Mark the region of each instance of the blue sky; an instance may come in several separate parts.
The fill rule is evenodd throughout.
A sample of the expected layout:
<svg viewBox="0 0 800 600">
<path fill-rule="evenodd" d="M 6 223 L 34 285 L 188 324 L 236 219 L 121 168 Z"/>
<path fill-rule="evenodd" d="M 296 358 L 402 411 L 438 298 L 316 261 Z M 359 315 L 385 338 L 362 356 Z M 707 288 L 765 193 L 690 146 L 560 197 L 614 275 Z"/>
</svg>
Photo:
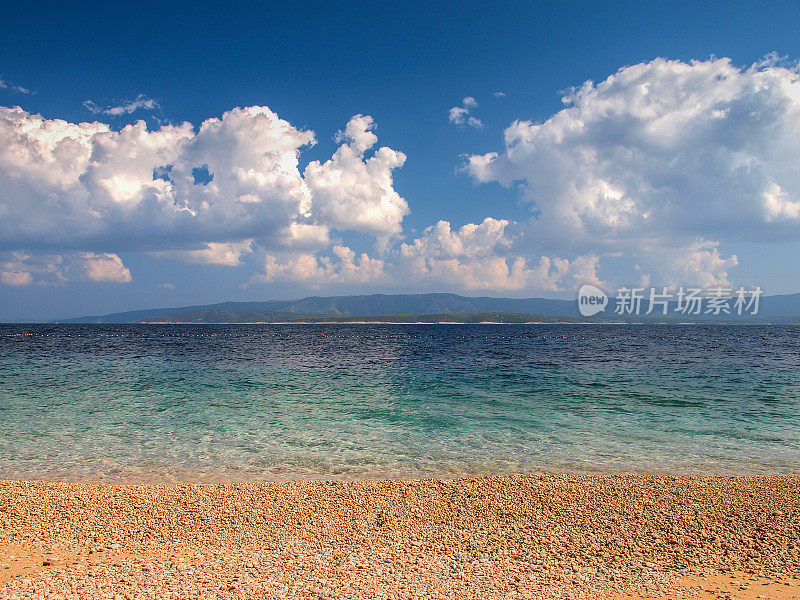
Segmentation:
<svg viewBox="0 0 800 600">
<path fill-rule="evenodd" d="M 372 292 L 454 291 L 472 295 L 573 297 L 576 285 L 759 285 L 768 293 L 799 292 L 800 188 L 793 135 L 800 99 L 795 86 L 800 10 L 795 3 L 579 3 L 330 3 L 209 5 L 141 3 L 135 13 L 108 5 L 29 4 L 5 7 L 0 26 L 0 106 L 6 107 L 0 180 L 0 320 L 44 319 L 138 308 L 219 301 Z M 191 182 L 191 168 L 212 166 L 214 179 L 205 186 Z M 596 85 L 564 102 L 563 97 L 589 80 Z M 152 184 L 149 173 L 168 165 L 172 170 Z M 113 136 L 142 119 L 147 129 Z M 75 134 L 68 124 L 98 123 Z M 221 126 L 200 126 L 215 117 Z"/>
</svg>

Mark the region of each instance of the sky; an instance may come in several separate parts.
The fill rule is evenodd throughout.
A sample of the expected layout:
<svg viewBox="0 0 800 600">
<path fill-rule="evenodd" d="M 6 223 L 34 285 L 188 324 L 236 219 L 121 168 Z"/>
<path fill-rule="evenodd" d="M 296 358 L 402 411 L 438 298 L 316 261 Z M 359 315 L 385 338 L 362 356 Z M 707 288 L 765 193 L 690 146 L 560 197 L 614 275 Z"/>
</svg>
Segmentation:
<svg viewBox="0 0 800 600">
<path fill-rule="evenodd" d="M 796 2 L 645 3 L 635 2 L 372 2 L 331 3 L 137 3 L 136 12 L 107 3 L 21 3 L 4 5 L 0 28 L 0 321 L 43 320 L 144 308 L 324 295 L 445 291 L 473 295 L 574 298 L 577 287 L 588 282 L 610 291 L 623 286 L 761 287 L 766 295 L 800 291 L 800 13 Z"/>
</svg>

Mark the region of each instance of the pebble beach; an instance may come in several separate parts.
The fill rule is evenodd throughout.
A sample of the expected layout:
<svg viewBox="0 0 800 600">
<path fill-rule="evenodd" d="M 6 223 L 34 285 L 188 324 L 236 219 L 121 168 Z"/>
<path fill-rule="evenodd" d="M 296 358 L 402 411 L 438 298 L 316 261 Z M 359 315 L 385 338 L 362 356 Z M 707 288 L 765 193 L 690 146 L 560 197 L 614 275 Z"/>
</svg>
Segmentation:
<svg viewBox="0 0 800 600">
<path fill-rule="evenodd" d="M 531 475 L 442 480 L 320 481 L 193 485 L 97 485 L 18 481 L 0 481 L 0 598 L 728 598 L 800 598 L 800 479 L 793 477 L 688 477 Z"/>
</svg>

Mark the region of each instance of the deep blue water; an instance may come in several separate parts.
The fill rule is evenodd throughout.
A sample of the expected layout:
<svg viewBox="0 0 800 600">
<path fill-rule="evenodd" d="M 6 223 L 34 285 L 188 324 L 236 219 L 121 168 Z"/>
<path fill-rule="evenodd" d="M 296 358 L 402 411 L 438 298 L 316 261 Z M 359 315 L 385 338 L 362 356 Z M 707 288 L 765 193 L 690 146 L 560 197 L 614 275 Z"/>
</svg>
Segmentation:
<svg viewBox="0 0 800 600">
<path fill-rule="evenodd" d="M 448 476 L 539 471 L 776 474 L 800 474 L 800 327 L 737 325 L 181 325 L 0 325 L 0 477 L 103 481 L 183 481 Z"/>
</svg>

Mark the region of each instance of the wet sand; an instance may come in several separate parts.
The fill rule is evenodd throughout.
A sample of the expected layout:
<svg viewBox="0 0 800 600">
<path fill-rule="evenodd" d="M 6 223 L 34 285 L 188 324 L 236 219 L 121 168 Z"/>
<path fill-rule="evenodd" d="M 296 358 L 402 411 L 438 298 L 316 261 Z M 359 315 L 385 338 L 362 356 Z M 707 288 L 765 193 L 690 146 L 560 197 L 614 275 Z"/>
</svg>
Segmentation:
<svg viewBox="0 0 800 600">
<path fill-rule="evenodd" d="M 97 485 L 0 481 L 0 598 L 694 598 L 800 598 L 800 477 L 732 478 L 614 476 L 601 477 L 548 475 L 412 481 L 306 482 L 211 485 Z"/>
</svg>

